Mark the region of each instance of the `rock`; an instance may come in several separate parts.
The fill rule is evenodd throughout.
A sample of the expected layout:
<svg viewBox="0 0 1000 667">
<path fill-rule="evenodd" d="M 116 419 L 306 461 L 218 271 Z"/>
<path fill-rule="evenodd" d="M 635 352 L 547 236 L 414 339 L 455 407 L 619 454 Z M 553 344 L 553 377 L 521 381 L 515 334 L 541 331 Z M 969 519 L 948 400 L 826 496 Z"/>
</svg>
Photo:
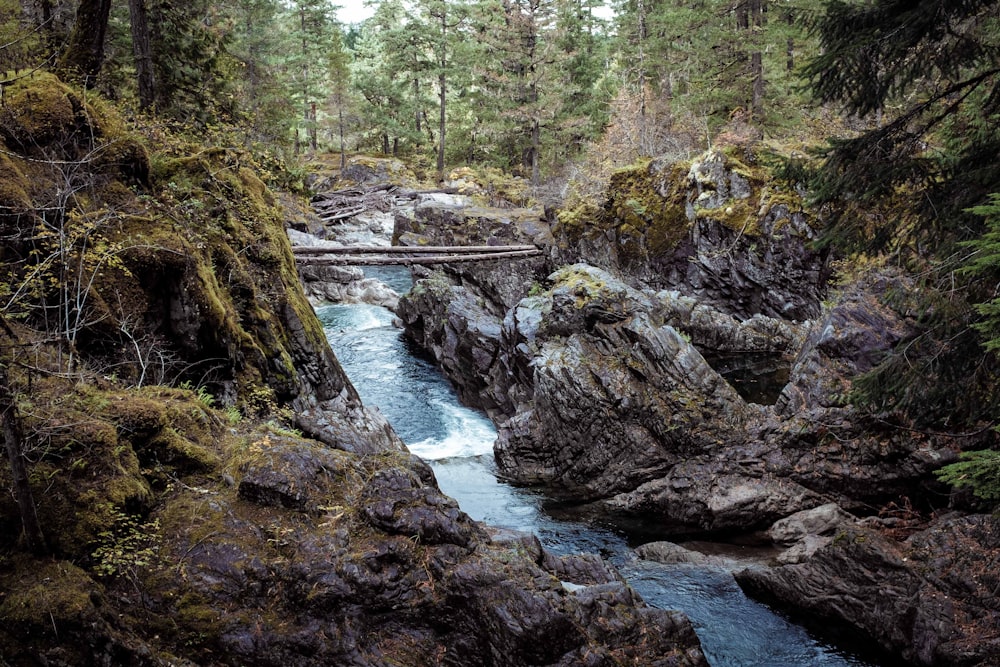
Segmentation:
<svg viewBox="0 0 1000 667">
<path fill-rule="evenodd" d="M 363 303 L 382 306 L 391 310 L 395 309 L 399 299 L 399 294 L 377 279 L 365 277 L 363 270 L 358 267 L 344 267 L 333 265 L 314 265 L 300 265 L 299 271 L 303 284 L 303 289 L 313 304 L 330 303 L 352 304 Z"/>
<path fill-rule="evenodd" d="M 886 537 L 879 532 L 850 524 L 843 525 L 828 543 L 797 564 L 737 572 L 738 583 L 750 593 L 801 613 L 806 612 L 852 627 L 913 664 L 947 667 L 961 665 L 993 665 L 1000 652 L 1000 605 L 997 601 L 1000 543 L 1000 519 L 991 515 L 943 518 L 900 543 Z"/>
<path fill-rule="evenodd" d="M 682 563 L 701 564 L 709 561 L 708 556 L 699 552 L 690 550 L 671 542 L 659 541 L 641 545 L 635 549 L 636 555 L 641 559 L 654 561 L 664 564 L 675 564 Z"/>
<path fill-rule="evenodd" d="M 836 530 L 844 523 L 854 520 L 852 516 L 844 511 L 833 502 L 810 509 L 801 511 L 786 517 L 774 523 L 767 532 L 773 542 L 786 546 L 790 546 L 807 537 L 812 536 L 828 535 Z"/>
<path fill-rule="evenodd" d="M 901 341 L 915 333 L 914 323 L 880 302 L 880 296 L 892 289 L 908 290 L 913 288 L 900 276 L 878 274 L 846 287 L 829 310 L 813 324 L 793 366 L 790 381 L 776 405 L 776 412 L 785 416 L 816 407 L 840 407 L 843 402 L 840 398 L 847 389 L 852 378 L 870 369 Z"/>
<path fill-rule="evenodd" d="M 402 321 L 409 337 L 431 353 L 454 383 L 461 399 L 467 404 L 490 412 L 498 407 L 486 380 L 489 376 L 499 347 L 501 328 L 500 318 L 484 307 L 481 299 L 468 289 L 452 284 L 443 274 L 437 273 L 426 279 L 419 281 L 398 304 L 396 314 Z"/>
<path fill-rule="evenodd" d="M 533 244 L 542 247 L 552 244 L 549 226 L 542 221 L 543 212 L 536 209 L 496 209 L 473 205 L 467 197 L 455 197 L 449 200 L 426 198 L 416 204 L 412 212 L 402 211 L 396 215 L 392 241 L 398 245 L 428 245 L 441 246 L 486 245 L 495 246 Z M 444 265 L 442 269 L 452 283 L 470 290 L 478 297 L 488 296 L 490 302 L 498 305 L 501 313 L 525 296 L 531 285 L 550 271 L 546 257 L 530 257 L 522 259 Z"/>
<path fill-rule="evenodd" d="M 613 272 L 633 286 L 655 290 L 674 289 L 716 309 L 744 320 L 758 313 L 772 318 L 802 321 L 817 316 L 829 273 L 825 253 L 811 248 L 816 232 L 801 193 L 774 182 L 766 170 L 752 164 L 748 165 L 719 150 L 711 150 L 688 163 L 659 159 L 621 170 L 612 177 L 603 206 L 592 217 L 577 221 L 573 216 L 561 215 L 558 230 L 560 263 L 586 262 Z"/>
<path fill-rule="evenodd" d="M 691 297 L 684 296 L 676 291 L 660 291 L 655 294 L 654 306 L 658 315 L 665 321 L 691 337 L 691 342 L 700 349 L 716 352 L 786 352 L 800 349 L 804 341 L 807 326 L 769 317 L 758 313 L 749 318 L 742 320 L 720 311 Z"/>
<path fill-rule="evenodd" d="M 532 358 L 531 410 L 522 412 L 501 425 L 496 450 L 498 465 L 504 473 L 522 482 L 547 482 L 581 498 L 595 498 L 635 487 L 657 476 L 682 459 L 710 449 L 719 438 L 707 424 L 707 415 L 724 416 L 729 428 L 735 428 L 751 414 L 742 399 L 671 326 L 659 326 L 649 317 L 649 300 L 598 269 L 578 265 L 552 275 L 553 287 L 547 294 L 546 315 L 535 335 L 538 352 Z"/>
<path fill-rule="evenodd" d="M 459 509 L 457 502 L 441 494 L 436 488 L 423 485 L 413 473 L 396 468 L 379 471 L 363 490 L 362 497 L 364 504 L 363 515 L 371 525 L 388 533 L 415 538 L 426 544 L 452 544 L 460 546 L 468 546 L 474 537 L 483 537 L 481 530 Z"/>
<path fill-rule="evenodd" d="M 583 655 L 628 656 L 639 664 L 702 667 L 706 665 L 690 623 L 680 615 L 650 609 L 597 557 L 555 556 L 544 551 L 533 536 L 495 533 L 491 540 L 485 529 L 469 519 L 403 454 L 389 454 L 373 458 L 326 450 L 316 444 L 289 438 L 272 450 L 265 448 L 241 469 L 240 498 L 222 492 L 208 497 L 183 490 L 156 515 L 162 530 L 164 563 L 182 564 L 148 572 L 142 581 L 151 618 L 147 631 L 165 645 L 183 647 L 186 655 L 219 655 L 251 665 L 330 665 L 445 664 L 463 666 L 575 665 Z M 562 580 L 581 582 L 569 592 Z"/>
<path fill-rule="evenodd" d="M 775 520 L 822 501 L 823 497 L 794 482 L 770 476 L 756 477 L 754 470 L 735 471 L 740 467 L 728 465 L 717 456 L 704 456 L 675 465 L 666 475 L 641 485 L 632 491 L 618 494 L 604 501 L 605 506 L 612 511 L 641 516 L 656 516 L 663 529 L 679 533 L 719 533 L 744 532 L 763 528 Z"/>
</svg>

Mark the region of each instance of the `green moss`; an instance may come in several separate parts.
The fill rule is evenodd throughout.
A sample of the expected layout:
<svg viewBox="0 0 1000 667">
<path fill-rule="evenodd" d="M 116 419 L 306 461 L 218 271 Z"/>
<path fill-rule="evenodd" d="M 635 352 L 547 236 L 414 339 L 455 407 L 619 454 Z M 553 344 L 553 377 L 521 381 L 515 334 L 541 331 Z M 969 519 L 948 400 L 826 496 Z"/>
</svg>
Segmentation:
<svg viewBox="0 0 1000 667">
<path fill-rule="evenodd" d="M 0 215 L 14 213 L 29 210 L 32 206 L 31 198 L 28 193 L 30 188 L 30 184 L 19 167 L 8 157 L 0 152 Z M 0 148 L 4 148 L 1 143 Z"/>
<path fill-rule="evenodd" d="M 5 88 L 3 115 L 3 121 L 0 125 L 0 132 L 8 144 L 13 143 L 21 147 L 45 146 L 57 140 L 65 139 L 89 125 L 83 102 L 72 90 L 52 74 L 40 73 L 32 77 L 20 80 Z"/>
<path fill-rule="evenodd" d="M 7 594 L 0 603 L 0 625 L 8 628 L 18 627 L 30 635 L 49 636 L 68 625 L 77 628 L 97 622 L 100 618 L 94 601 L 100 602 L 103 597 L 103 589 L 82 569 L 66 561 L 23 561 L 16 563 L 16 576 L 7 575 L 0 586 Z"/>
<path fill-rule="evenodd" d="M 597 229 L 612 230 L 616 238 L 619 256 L 627 262 L 644 260 L 648 257 L 668 254 L 688 235 L 690 224 L 686 215 L 686 185 L 684 176 L 688 167 L 687 163 L 675 163 L 666 167 L 644 161 L 630 167 L 619 170 L 612 175 L 608 191 L 608 198 L 597 225 Z"/>
</svg>

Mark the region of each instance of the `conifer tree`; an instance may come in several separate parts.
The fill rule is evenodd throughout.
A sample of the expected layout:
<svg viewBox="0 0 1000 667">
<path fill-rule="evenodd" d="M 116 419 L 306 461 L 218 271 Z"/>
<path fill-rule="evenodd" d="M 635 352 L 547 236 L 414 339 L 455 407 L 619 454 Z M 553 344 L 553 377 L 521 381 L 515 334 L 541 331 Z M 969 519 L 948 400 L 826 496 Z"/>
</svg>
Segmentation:
<svg viewBox="0 0 1000 667">
<path fill-rule="evenodd" d="M 902 185 L 920 190 L 921 224 L 913 232 L 933 234 L 935 245 L 953 236 L 967 236 L 982 229 L 981 222 L 963 211 L 984 201 L 988 193 L 1000 191 L 1000 74 L 1000 4 L 994 0 L 968 0 L 900 2 L 893 0 L 879 0 L 863 4 L 832 2 L 816 25 L 822 48 L 805 71 L 816 97 L 824 103 L 840 103 L 847 112 L 861 116 L 885 117 L 882 123 L 852 139 L 833 142 L 821 177 L 815 184 L 821 202 L 848 194 L 854 201 L 866 201 L 889 194 Z M 829 237 L 855 246 L 877 244 L 882 248 L 895 237 L 894 230 L 859 226 L 857 216 L 840 216 Z"/>
<path fill-rule="evenodd" d="M 355 51 L 352 75 L 355 89 L 365 102 L 362 109 L 369 135 L 383 153 L 398 153 L 400 141 L 420 142 L 420 133 L 415 121 L 424 107 L 422 80 L 427 63 L 421 37 L 422 29 L 414 18 L 409 18 L 401 0 L 381 0 L 374 15 L 363 24 Z"/>
</svg>

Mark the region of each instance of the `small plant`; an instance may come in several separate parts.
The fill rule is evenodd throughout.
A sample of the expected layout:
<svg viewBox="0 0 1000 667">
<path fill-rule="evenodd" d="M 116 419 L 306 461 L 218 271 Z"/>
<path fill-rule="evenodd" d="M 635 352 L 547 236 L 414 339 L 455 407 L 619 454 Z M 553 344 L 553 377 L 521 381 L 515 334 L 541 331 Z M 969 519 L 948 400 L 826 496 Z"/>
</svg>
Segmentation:
<svg viewBox="0 0 1000 667">
<path fill-rule="evenodd" d="M 234 426 L 240 423 L 243 417 L 241 411 L 235 406 L 229 406 L 224 409 L 224 413 L 226 420 L 229 425 Z"/>
<path fill-rule="evenodd" d="M 197 400 L 207 408 L 212 408 L 215 402 L 215 398 L 203 385 L 196 388 L 195 389 L 190 381 L 184 381 L 179 385 L 181 389 L 192 391 L 195 393 Z"/>
<path fill-rule="evenodd" d="M 124 576 L 135 582 L 140 568 L 146 567 L 152 564 L 159 550 L 159 521 L 141 522 L 140 518 L 109 507 L 114 522 L 110 528 L 97 534 L 102 543 L 95 550 L 92 555 L 96 562 L 93 568 L 98 575 L 108 577 Z"/>
<path fill-rule="evenodd" d="M 280 436 L 302 438 L 304 433 L 298 429 L 289 427 L 274 420 L 271 420 L 265 423 L 265 427 L 274 434 Z"/>
</svg>

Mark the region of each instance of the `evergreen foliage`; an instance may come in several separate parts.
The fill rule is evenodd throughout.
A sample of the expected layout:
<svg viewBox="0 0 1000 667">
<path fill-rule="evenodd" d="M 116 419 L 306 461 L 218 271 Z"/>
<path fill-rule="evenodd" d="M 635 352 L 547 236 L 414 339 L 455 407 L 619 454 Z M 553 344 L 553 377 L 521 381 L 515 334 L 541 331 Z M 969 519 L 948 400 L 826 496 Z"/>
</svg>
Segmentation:
<svg viewBox="0 0 1000 667">
<path fill-rule="evenodd" d="M 815 23 L 822 50 L 804 69 L 813 91 L 822 103 L 841 102 L 848 113 L 875 116 L 876 124 L 854 138 L 832 141 L 824 165 L 814 184 L 818 202 L 848 199 L 862 204 L 886 197 L 903 188 L 923 193 L 915 204 L 921 221 L 904 241 L 936 245 L 977 235 L 982 226 L 965 210 L 984 201 L 989 192 L 1000 191 L 1000 25 L 1000 3 L 993 1 L 906 2 L 882 0 L 864 4 L 832 2 L 826 14 Z M 861 215 L 839 215 L 827 238 L 852 248 L 883 249 L 900 238 L 889 230 L 865 227 Z"/>
<path fill-rule="evenodd" d="M 970 487 L 976 496 L 989 501 L 1000 501 L 1000 452 L 991 450 L 980 450 L 961 453 L 961 461 L 943 467 L 937 474 L 940 480 L 957 487 Z"/>
<path fill-rule="evenodd" d="M 865 129 L 852 138 L 832 140 L 813 182 L 817 203 L 824 204 L 831 222 L 824 241 L 845 250 L 886 251 L 921 268 L 922 282 L 906 295 L 896 295 L 898 310 L 915 315 L 918 331 L 875 368 L 853 382 L 852 402 L 886 418 L 901 417 L 906 423 L 935 430 L 979 432 L 995 422 L 1000 408 L 1000 389 L 996 350 L 1000 349 L 1000 302 L 996 298 L 1000 266 L 998 218 L 1000 179 L 1000 2 L 982 0 L 833 2 L 814 24 L 822 49 L 804 70 L 818 101 L 842 104 L 846 112 L 864 117 Z M 990 450 L 966 453 L 961 462 L 944 467 L 938 476 L 947 483 L 971 487 L 981 498 L 1000 500 L 1000 456 Z"/>
</svg>

